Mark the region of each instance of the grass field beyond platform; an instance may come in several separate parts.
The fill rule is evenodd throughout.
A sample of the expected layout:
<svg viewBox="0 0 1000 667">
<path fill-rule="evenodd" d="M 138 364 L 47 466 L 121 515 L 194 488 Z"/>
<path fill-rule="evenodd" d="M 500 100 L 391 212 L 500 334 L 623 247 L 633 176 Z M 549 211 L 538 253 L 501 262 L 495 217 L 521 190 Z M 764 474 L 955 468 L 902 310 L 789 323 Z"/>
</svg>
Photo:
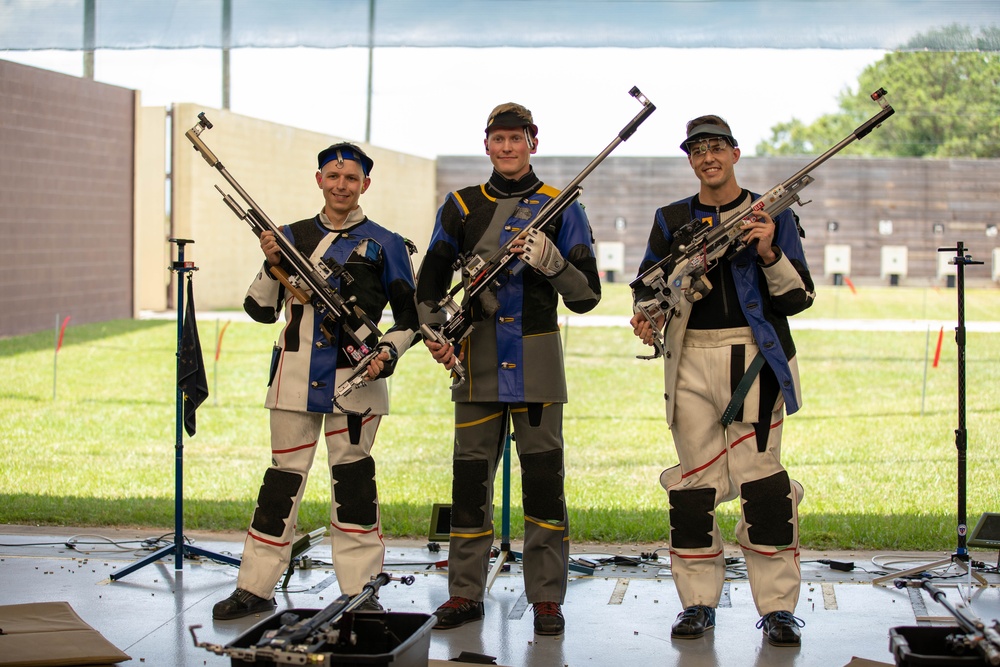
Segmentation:
<svg viewBox="0 0 1000 667">
<path fill-rule="evenodd" d="M 800 509 L 802 542 L 808 548 L 950 550 L 956 546 L 958 389 L 958 347 L 955 340 L 955 290 L 822 287 L 816 304 L 800 318 L 880 318 L 931 320 L 924 332 L 796 331 L 805 406 L 785 421 L 783 462 L 807 490 Z M 171 530 L 175 515 L 175 321 L 119 321 L 69 327 L 55 366 L 52 332 L 0 340 L 3 465 L 0 469 L 0 523 L 137 526 Z M 565 420 L 567 488 L 572 538 L 580 542 L 666 542 L 666 502 L 657 476 L 677 461 L 663 419 L 661 365 L 634 359 L 643 349 L 626 327 L 564 327 L 570 397 Z M 270 348 L 280 328 L 232 321 L 225 330 L 217 363 L 215 345 L 225 321 L 199 320 L 211 396 L 197 412 L 198 434 L 183 441 L 184 520 L 190 530 L 244 530 L 249 522 L 262 474 L 269 461 L 267 411 L 262 407 Z M 427 536 L 432 502 L 450 502 L 452 411 L 446 374 L 420 346 L 404 356 L 391 382 L 392 414 L 383 421 L 375 448 L 384 528 L 387 536 Z M 971 525 L 985 511 L 1000 511 L 996 466 L 1000 428 L 1000 334 L 969 332 L 966 348 L 967 513 Z M 324 456 L 317 456 L 298 526 L 309 531 L 328 522 L 329 492 Z M 1000 321 L 1000 290 L 978 289 L 967 292 L 967 321 Z M 629 311 L 625 286 L 610 284 L 596 314 L 623 315 Z M 512 482 L 512 537 L 522 536 L 519 469 L 514 455 Z M 734 501 L 719 509 L 724 535 L 731 540 L 738 510 Z M 933 367 L 939 334 L 942 338 L 939 364 Z"/>
</svg>

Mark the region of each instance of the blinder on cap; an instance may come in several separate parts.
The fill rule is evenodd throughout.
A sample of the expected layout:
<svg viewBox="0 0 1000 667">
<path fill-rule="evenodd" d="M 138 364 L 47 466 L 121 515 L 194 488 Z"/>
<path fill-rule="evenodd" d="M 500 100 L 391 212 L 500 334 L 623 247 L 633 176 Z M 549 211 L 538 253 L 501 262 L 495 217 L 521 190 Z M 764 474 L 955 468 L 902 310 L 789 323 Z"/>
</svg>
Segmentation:
<svg viewBox="0 0 1000 667">
<path fill-rule="evenodd" d="M 701 124 L 691 129 L 687 137 L 680 147 L 685 153 L 690 155 L 689 145 L 708 138 L 715 137 L 721 137 L 727 140 L 732 147 L 736 148 L 738 144 L 727 127 L 715 124 Z"/>
<path fill-rule="evenodd" d="M 359 162 L 366 177 L 370 175 L 374 162 L 362 149 L 355 145 L 347 142 L 343 142 L 329 146 L 318 154 L 318 169 L 322 170 L 327 163 L 333 160 L 337 160 L 339 164 L 343 164 L 343 160 L 351 160 Z"/>
</svg>

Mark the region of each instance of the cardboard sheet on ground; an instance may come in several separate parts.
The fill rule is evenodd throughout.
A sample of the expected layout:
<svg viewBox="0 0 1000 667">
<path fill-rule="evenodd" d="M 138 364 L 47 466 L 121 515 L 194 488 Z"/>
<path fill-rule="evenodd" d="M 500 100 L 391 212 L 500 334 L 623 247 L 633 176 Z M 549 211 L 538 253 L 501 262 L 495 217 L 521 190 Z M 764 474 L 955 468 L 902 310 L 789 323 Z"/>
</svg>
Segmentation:
<svg viewBox="0 0 1000 667">
<path fill-rule="evenodd" d="M 121 651 L 80 618 L 68 603 L 59 601 L 0 606 L 0 664 L 4 667 L 46 667 L 86 665 L 107 665 L 132 659 Z"/>
</svg>

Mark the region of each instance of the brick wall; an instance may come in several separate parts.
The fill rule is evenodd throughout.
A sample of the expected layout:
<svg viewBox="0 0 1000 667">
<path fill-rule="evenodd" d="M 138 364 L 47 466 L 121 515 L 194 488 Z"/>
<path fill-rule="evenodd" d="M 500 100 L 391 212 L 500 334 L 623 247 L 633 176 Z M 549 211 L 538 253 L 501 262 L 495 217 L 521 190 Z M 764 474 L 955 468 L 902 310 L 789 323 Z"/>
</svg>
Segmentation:
<svg viewBox="0 0 1000 667">
<path fill-rule="evenodd" d="M 952 247 L 961 240 L 975 260 L 984 261 L 986 266 L 966 272 L 970 282 L 990 278 L 993 249 L 1000 246 L 1000 236 L 987 236 L 987 226 L 1000 227 L 1000 160 L 937 160 L 910 158 L 833 158 L 810 173 L 816 180 L 801 192 L 805 207 L 794 207 L 806 232 L 805 252 L 817 284 L 835 280 L 824 271 L 825 248 L 829 245 L 851 246 L 851 279 L 882 284 L 882 246 L 904 246 L 907 250 L 908 275 L 900 281 L 918 284 L 947 280 L 939 277 L 939 247 Z M 610 156 L 584 180 L 581 201 L 585 206 L 597 241 L 620 241 L 625 243 L 625 281 L 634 278 L 643 253 L 656 208 L 696 192 L 698 184 L 685 158 L 636 158 Z M 809 158 L 742 158 L 737 166 L 737 175 L 742 186 L 760 193 L 786 180 L 810 162 Z M 438 159 L 438 202 L 451 190 L 488 179 L 491 167 L 487 157 L 446 156 Z M 592 157 L 534 157 L 532 162 L 541 179 L 556 187 L 563 187 L 588 165 Z M 891 221 L 892 234 L 880 234 L 879 221 Z M 625 218 L 625 230 L 616 230 L 616 218 Z"/>
<path fill-rule="evenodd" d="M 0 337 L 52 328 L 57 317 L 71 316 L 73 325 L 132 316 L 133 220 L 133 149 L 135 97 L 134 91 L 0 60 L 0 235 Z"/>
</svg>

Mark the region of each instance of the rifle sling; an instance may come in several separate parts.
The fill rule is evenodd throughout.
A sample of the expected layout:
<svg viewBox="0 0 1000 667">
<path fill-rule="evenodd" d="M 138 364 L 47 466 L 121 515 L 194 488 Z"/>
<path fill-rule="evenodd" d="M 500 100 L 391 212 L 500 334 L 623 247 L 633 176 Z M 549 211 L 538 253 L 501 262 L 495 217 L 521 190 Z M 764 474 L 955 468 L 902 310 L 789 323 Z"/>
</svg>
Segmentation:
<svg viewBox="0 0 1000 667">
<path fill-rule="evenodd" d="M 731 424 L 742 405 L 749 390 L 765 362 L 763 354 L 758 352 L 735 389 L 730 402 L 724 412 L 720 421 L 722 425 L 727 426 Z"/>
<path fill-rule="evenodd" d="M 517 197 L 497 199 L 495 209 L 488 225 L 480 233 L 479 237 L 474 239 L 470 237 L 466 239 L 466 244 L 472 243 L 471 253 L 477 255 L 485 260 L 490 258 L 500 246 L 501 233 L 508 221 L 513 215 L 515 210 L 522 200 Z"/>
</svg>

